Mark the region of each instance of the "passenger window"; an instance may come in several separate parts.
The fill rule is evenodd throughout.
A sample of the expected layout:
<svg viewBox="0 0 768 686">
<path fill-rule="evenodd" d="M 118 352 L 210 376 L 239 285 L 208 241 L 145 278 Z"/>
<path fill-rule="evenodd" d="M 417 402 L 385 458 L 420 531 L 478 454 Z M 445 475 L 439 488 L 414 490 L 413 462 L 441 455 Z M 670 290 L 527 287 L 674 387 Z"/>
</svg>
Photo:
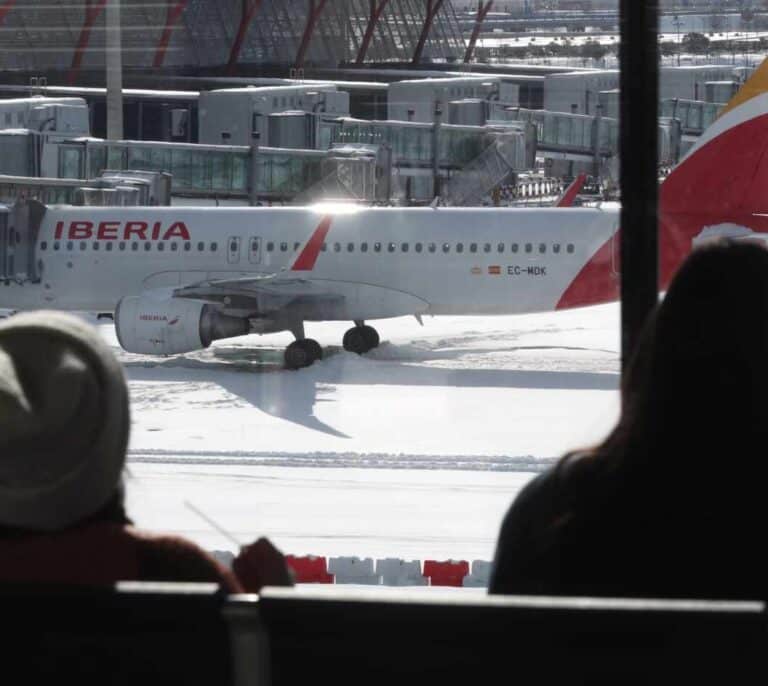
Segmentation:
<svg viewBox="0 0 768 686">
<path fill-rule="evenodd" d="M 173 241 L 170 245 L 171 251 L 178 251 L 178 243 L 174 242 Z"/>
<path fill-rule="evenodd" d="M 485 253 L 489 253 L 491 251 L 491 247 L 492 247 L 490 243 L 485 243 L 484 246 L 484 251 Z"/>
<path fill-rule="evenodd" d="M 368 251 L 368 246 L 367 242 L 363 242 L 362 244 L 361 242 L 360 251 L 364 253 Z"/>
<path fill-rule="evenodd" d="M 428 246 L 428 251 L 431 253 L 435 253 L 436 251 L 436 244 L 434 243 L 430 243 Z"/>
<path fill-rule="evenodd" d="M 119 245 L 119 249 L 120 251 L 124 251 L 126 247 L 126 243 L 124 242 L 120 242 Z"/>
<path fill-rule="evenodd" d="M 274 251 L 274 243 L 272 242 L 268 242 L 266 247 L 268 252 L 270 252 Z"/>
<path fill-rule="evenodd" d="M 444 243 L 442 247 L 443 252 L 445 253 L 449 253 L 450 249 L 450 244 L 448 243 Z"/>
<path fill-rule="evenodd" d="M 394 242 L 390 242 L 388 245 L 388 252 L 390 253 L 394 253 L 396 248 L 396 244 Z"/>
<path fill-rule="evenodd" d="M 82 251 L 86 250 L 87 246 L 86 242 L 81 242 L 80 245 L 80 250 Z"/>
<path fill-rule="evenodd" d="M 281 252 L 287 252 L 288 248 L 288 244 L 287 242 L 283 242 L 280 244 L 280 248 Z M 234 247 L 232 249 L 233 253 L 237 251 L 237 245 L 238 244 L 234 243 Z"/>
<path fill-rule="evenodd" d="M 341 250 L 341 245 L 339 242 L 335 242 L 334 245 L 334 252 L 340 252 Z"/>
<path fill-rule="evenodd" d="M 407 253 L 409 250 L 409 245 L 406 241 L 406 243 L 402 243 L 401 248 L 401 249 L 403 253 Z"/>
<path fill-rule="evenodd" d="M 324 252 L 328 251 L 327 250 L 327 243 L 324 242 L 321 247 L 321 251 Z"/>
<path fill-rule="evenodd" d="M 133 242 L 131 248 L 132 246 L 132 251 L 138 251 L 139 246 L 138 242 Z M 201 246 L 204 244 L 200 243 L 199 246 Z M 202 249 L 202 247 L 199 248 Z"/>
<path fill-rule="evenodd" d="M 531 253 L 533 248 L 532 244 L 530 243 L 526 243 L 525 246 L 525 252 L 527 253 Z"/>
<path fill-rule="evenodd" d="M 503 243 L 499 243 L 497 246 L 497 250 L 499 253 L 503 253 L 505 249 L 505 244 Z"/>
<path fill-rule="evenodd" d="M 517 253 L 519 247 L 517 243 L 513 243 L 512 245 L 511 243 L 511 252 L 513 253 Z"/>
<path fill-rule="evenodd" d="M 456 249 L 457 253 L 463 253 L 463 248 L 464 250 L 463 242 L 462 244 L 461 242 L 457 244 Z"/>
<path fill-rule="evenodd" d="M 542 255 L 543 254 L 546 252 L 546 244 L 544 243 L 540 243 L 539 246 L 539 251 Z"/>
<path fill-rule="evenodd" d="M 378 253 L 379 252 L 381 252 L 382 245 L 380 242 L 376 242 L 375 244 L 374 242 L 374 251 Z"/>
<path fill-rule="evenodd" d="M 216 242 L 212 242 L 210 245 L 210 249 L 212 252 L 216 252 L 218 247 L 217 243 Z"/>
<path fill-rule="evenodd" d="M 157 245 L 158 252 L 159 251 L 163 252 L 165 248 L 165 244 L 163 242 L 159 242 Z"/>
<path fill-rule="evenodd" d="M 191 250 L 191 242 L 185 242 L 184 245 L 184 250 L 187 251 L 187 252 Z"/>
<path fill-rule="evenodd" d="M 74 249 L 74 243 L 71 241 L 70 240 L 67 244 L 67 250 L 69 251 L 73 251 Z"/>
<path fill-rule="evenodd" d="M 354 243 L 351 242 L 347 244 L 347 251 L 350 253 L 354 252 Z"/>
<path fill-rule="evenodd" d="M 477 243 L 471 243 L 469 247 L 470 252 L 472 253 L 476 253 L 477 251 L 478 246 Z"/>
<path fill-rule="evenodd" d="M 423 249 L 423 244 L 419 242 L 415 244 L 414 248 L 417 253 L 421 253 Z"/>
<path fill-rule="evenodd" d="M 59 251 L 60 247 L 60 243 L 59 242 L 55 242 L 53 245 L 54 252 L 55 251 Z"/>
<path fill-rule="evenodd" d="M 557 254 L 560 252 L 560 244 L 557 244 L 557 243 L 553 245 L 553 251 L 556 255 Z"/>
<path fill-rule="evenodd" d="M 567 247 L 567 252 L 570 254 L 574 253 L 574 250 L 575 248 L 573 244 L 568 244 Z"/>
<path fill-rule="evenodd" d="M 198 242 L 197 249 L 198 247 L 198 251 L 204 251 L 205 247 L 204 243 L 202 242 Z"/>
<path fill-rule="evenodd" d="M 105 249 L 110 252 L 113 250 L 113 243 L 111 242 L 107 242 L 105 245 Z"/>
<path fill-rule="evenodd" d="M 150 251 L 152 246 L 151 242 L 145 242 L 144 247 L 145 251 Z"/>
<path fill-rule="evenodd" d="M 93 243 L 93 250 L 95 251 L 99 250 L 100 245 L 98 241 L 97 241 Z"/>
<path fill-rule="evenodd" d="M 296 242 L 295 241 L 293 249 L 295 253 L 296 252 L 298 251 L 300 246 L 300 242 Z"/>
<path fill-rule="evenodd" d="M 43 251 L 47 250 L 47 243 L 46 241 L 42 241 L 40 245 L 40 249 Z"/>
</svg>

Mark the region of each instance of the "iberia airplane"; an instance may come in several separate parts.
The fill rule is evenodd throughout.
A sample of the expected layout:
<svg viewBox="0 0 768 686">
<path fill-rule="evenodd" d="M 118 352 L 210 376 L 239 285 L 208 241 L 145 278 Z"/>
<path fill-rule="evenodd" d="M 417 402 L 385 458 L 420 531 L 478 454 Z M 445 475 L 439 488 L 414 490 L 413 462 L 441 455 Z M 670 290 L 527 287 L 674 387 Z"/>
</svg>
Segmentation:
<svg viewBox="0 0 768 686">
<path fill-rule="evenodd" d="M 304 323 L 329 319 L 354 322 L 342 341 L 345 349 L 362 354 L 379 344 L 378 332 L 365 321 L 408 315 L 480 315 L 525 313 L 593 305 L 618 299 L 619 211 L 615 208 L 362 208 L 346 206 L 263 208 L 123 207 L 48 207 L 31 202 L 13 207 L 8 229 L 0 229 L 0 307 L 17 310 L 43 308 L 112 313 L 121 347 L 132 353 L 171 355 L 205 348 L 218 339 L 288 330 L 297 338 L 284 352 L 287 368 L 305 367 L 323 355 L 319 343 L 304 336 Z M 661 186 L 660 260 L 662 289 L 696 241 L 723 235 L 737 238 L 768 237 L 768 157 L 768 65 L 766 60 Z"/>
</svg>

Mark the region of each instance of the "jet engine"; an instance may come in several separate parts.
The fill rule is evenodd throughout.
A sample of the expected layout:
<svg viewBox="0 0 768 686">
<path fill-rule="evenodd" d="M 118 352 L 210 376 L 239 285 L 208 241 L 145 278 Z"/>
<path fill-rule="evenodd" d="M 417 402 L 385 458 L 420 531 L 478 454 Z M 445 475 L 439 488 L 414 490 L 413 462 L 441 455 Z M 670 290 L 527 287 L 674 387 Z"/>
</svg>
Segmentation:
<svg viewBox="0 0 768 686">
<path fill-rule="evenodd" d="M 179 354 L 207 348 L 213 341 L 248 334 L 250 329 L 248 319 L 223 315 L 213 306 L 204 302 L 180 298 L 160 299 L 144 296 L 123 298 L 118 304 L 114 317 L 116 333 L 121 347 L 131 353 L 162 355 Z"/>
</svg>

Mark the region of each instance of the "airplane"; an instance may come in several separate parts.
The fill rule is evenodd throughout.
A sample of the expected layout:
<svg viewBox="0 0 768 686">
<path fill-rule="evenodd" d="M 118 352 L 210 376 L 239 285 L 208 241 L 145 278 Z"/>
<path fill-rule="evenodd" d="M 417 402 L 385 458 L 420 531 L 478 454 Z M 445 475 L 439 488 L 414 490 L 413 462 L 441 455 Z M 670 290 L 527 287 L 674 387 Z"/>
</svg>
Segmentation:
<svg viewBox="0 0 768 686">
<path fill-rule="evenodd" d="M 305 321 L 350 321 L 354 324 L 343 337 L 343 348 L 361 355 L 379 345 L 379 333 L 367 321 L 401 316 L 518 314 L 572 308 L 616 301 L 619 296 L 619 207 L 571 208 L 365 208 L 347 205 L 266 208 L 45 206 L 31 201 L 11 207 L 6 229 L 0 221 L 0 308 L 17 310 L 47 308 L 89 312 L 112 312 L 119 344 L 130 353 L 172 355 L 208 348 L 214 341 L 249 334 L 291 331 L 295 338 L 283 354 L 288 369 L 307 367 L 324 355 L 320 344 L 305 335 Z M 768 211 L 763 195 L 768 183 L 768 60 L 761 65 L 663 183 L 660 194 L 660 287 L 663 291 L 677 267 L 696 242 L 722 235 L 738 238 L 768 237 Z"/>
</svg>

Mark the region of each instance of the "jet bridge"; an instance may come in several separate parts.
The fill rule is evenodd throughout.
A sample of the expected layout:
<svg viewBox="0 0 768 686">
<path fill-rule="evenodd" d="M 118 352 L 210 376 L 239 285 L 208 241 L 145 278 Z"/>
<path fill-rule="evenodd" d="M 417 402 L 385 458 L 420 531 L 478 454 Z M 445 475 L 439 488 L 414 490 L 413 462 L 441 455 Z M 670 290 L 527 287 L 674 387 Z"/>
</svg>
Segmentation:
<svg viewBox="0 0 768 686">
<path fill-rule="evenodd" d="M 19 284 L 41 282 L 42 263 L 37 254 L 38 237 L 42 220 L 47 208 L 36 200 L 18 202 L 11 206 L 0 204 L 0 280 L 6 283 L 15 282 Z"/>
</svg>

